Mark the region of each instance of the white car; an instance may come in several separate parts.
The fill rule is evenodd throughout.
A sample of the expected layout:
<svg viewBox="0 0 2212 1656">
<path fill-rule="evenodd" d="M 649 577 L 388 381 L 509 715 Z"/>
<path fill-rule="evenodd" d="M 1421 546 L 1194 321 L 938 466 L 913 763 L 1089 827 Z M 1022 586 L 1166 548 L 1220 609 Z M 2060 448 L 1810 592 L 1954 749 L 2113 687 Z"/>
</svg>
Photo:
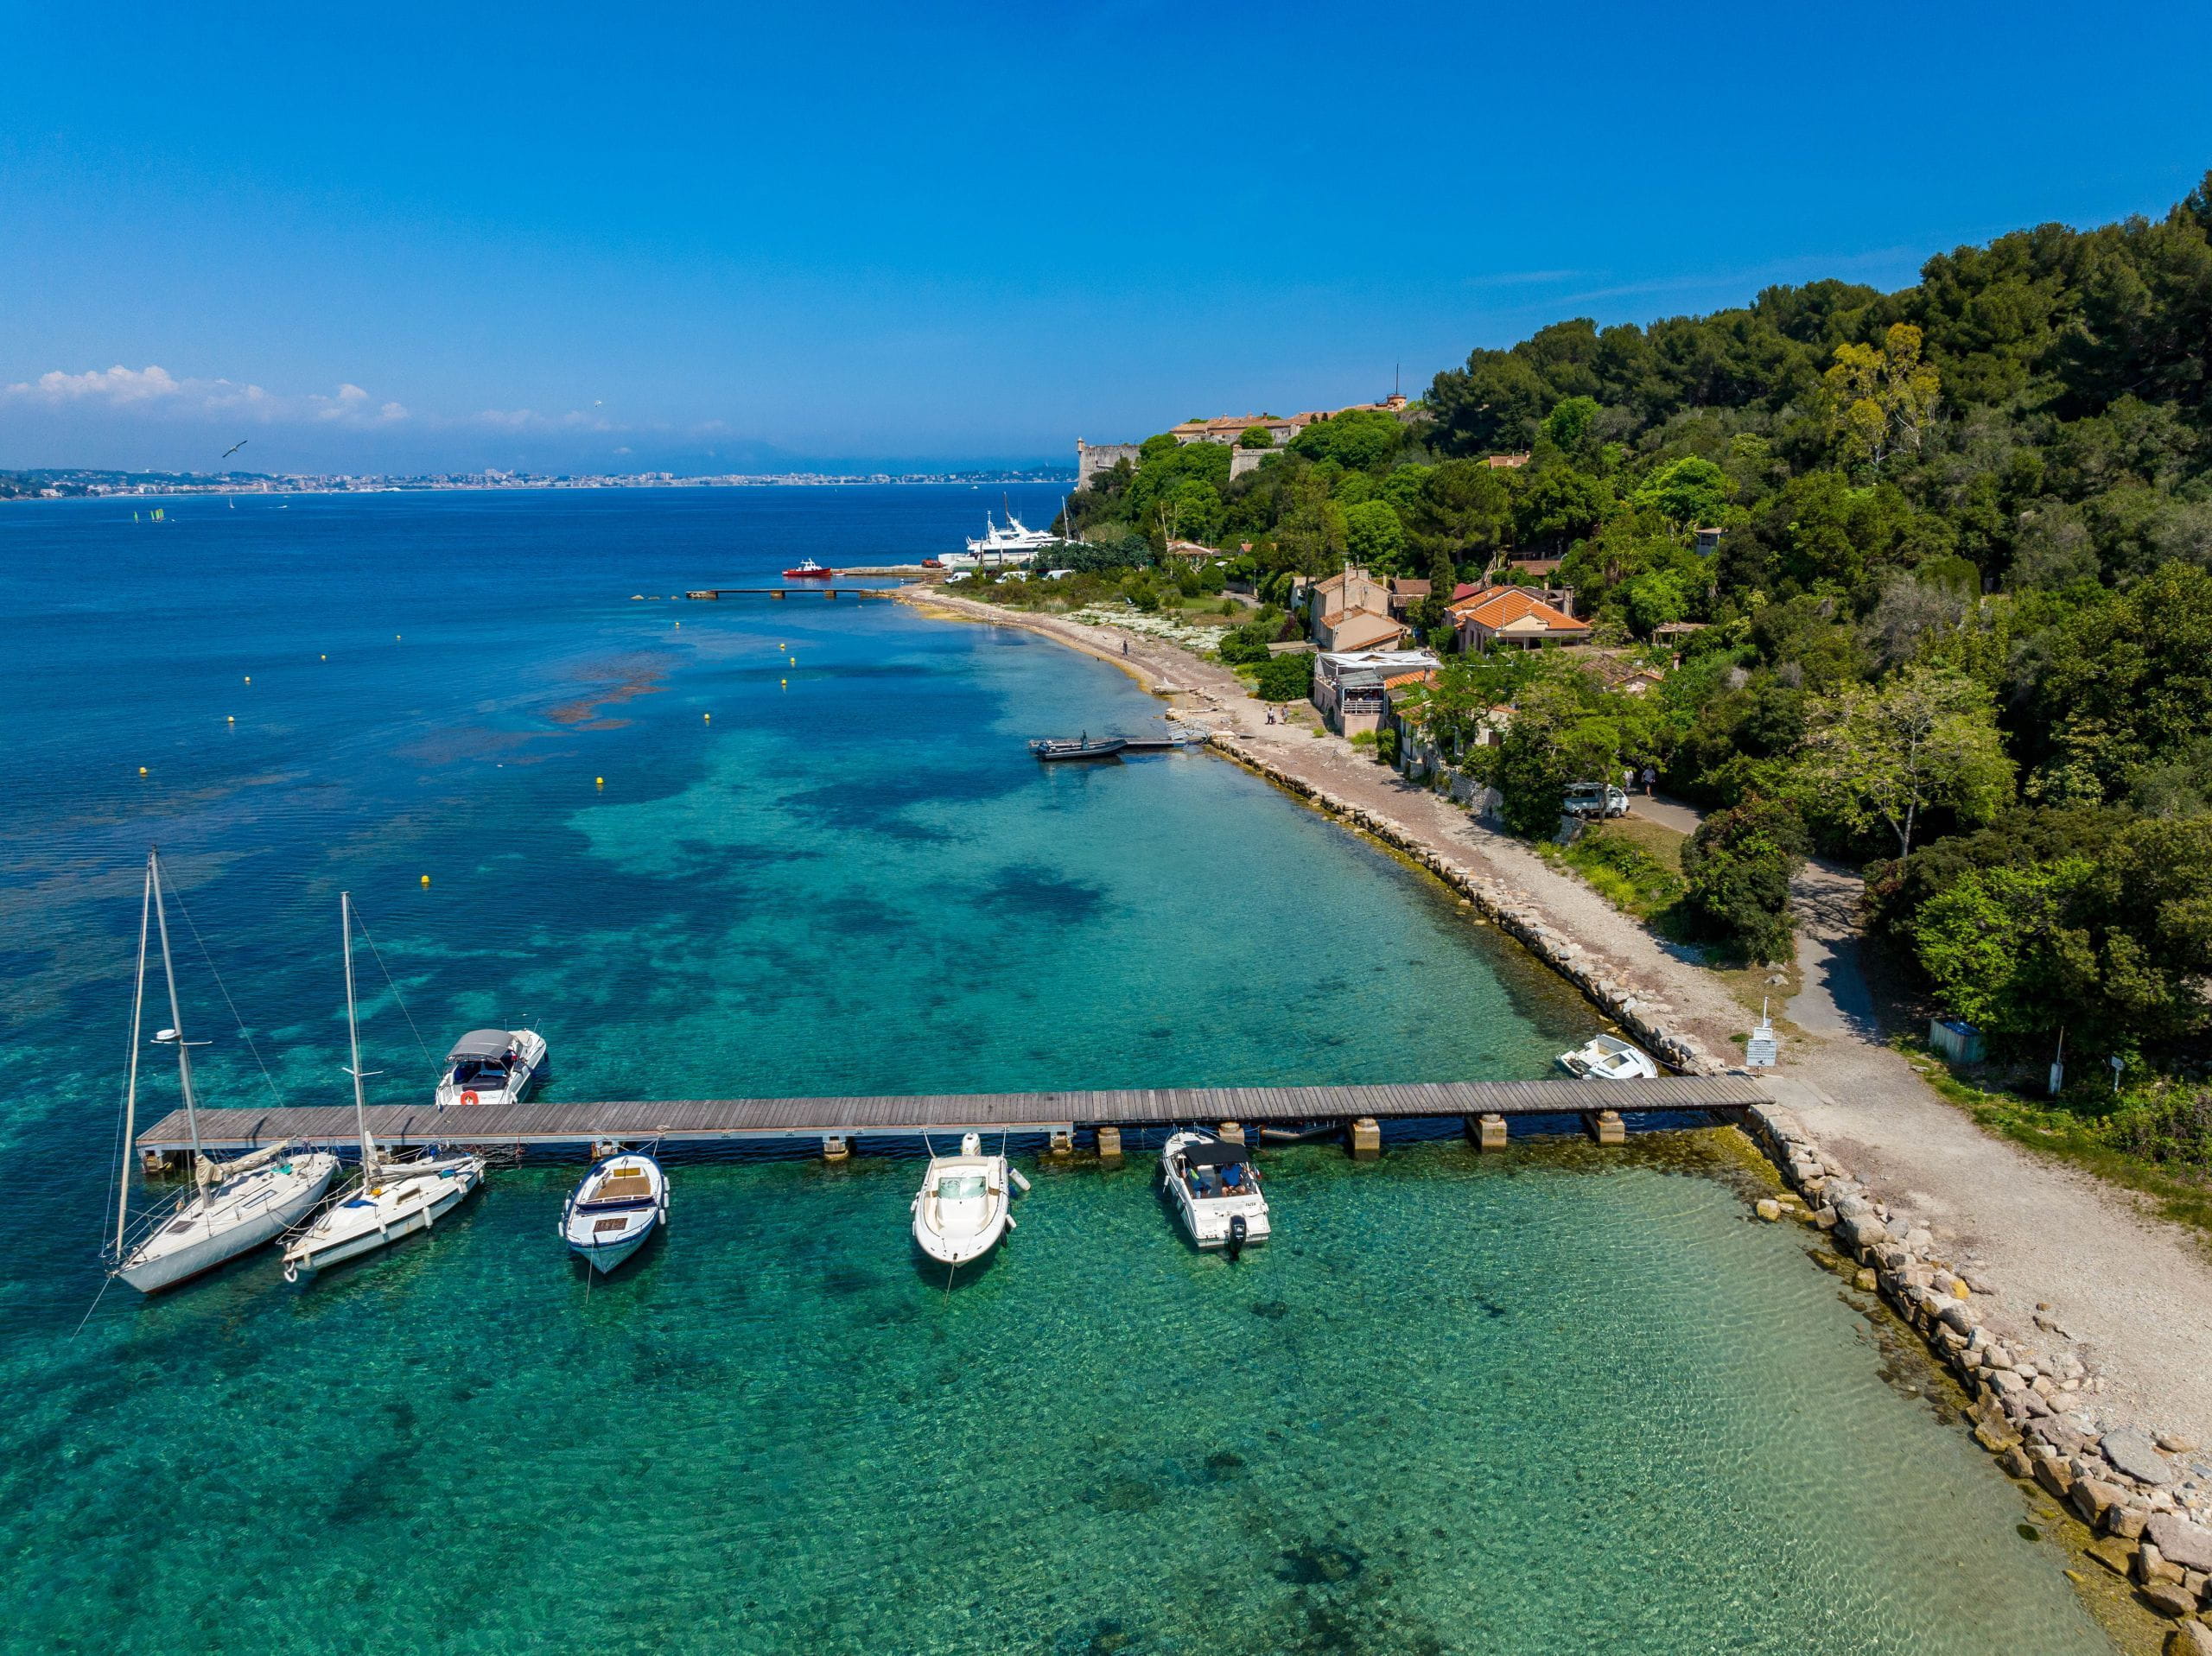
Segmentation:
<svg viewBox="0 0 2212 1656">
<path fill-rule="evenodd" d="M 1561 805 L 1564 814 L 1581 818 L 1597 817 L 1602 819 L 1626 815 L 1629 810 L 1629 796 L 1619 787 L 1597 783 L 1579 783 L 1569 785 Z"/>
</svg>

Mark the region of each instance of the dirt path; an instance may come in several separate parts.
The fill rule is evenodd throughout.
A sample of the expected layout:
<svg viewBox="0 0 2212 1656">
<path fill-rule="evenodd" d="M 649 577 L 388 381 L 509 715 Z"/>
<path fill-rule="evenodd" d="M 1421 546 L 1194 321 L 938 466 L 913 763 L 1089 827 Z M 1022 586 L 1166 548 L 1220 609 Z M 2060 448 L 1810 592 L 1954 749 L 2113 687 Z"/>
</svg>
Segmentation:
<svg viewBox="0 0 2212 1656">
<path fill-rule="evenodd" d="M 1857 965 L 1856 877 L 1843 869 L 1813 864 L 1798 884 L 1806 988 L 1789 1003 L 1778 1088 L 1826 1147 L 1993 1287 L 1981 1303 L 1993 1331 L 2032 1350 L 2072 1349 L 2105 1378 L 2101 1394 L 2069 1394 L 2100 1427 L 2133 1421 L 2212 1443 L 2212 1254 L 2194 1234 L 2152 1216 L 2136 1197 L 1991 1135 L 1927 1086 L 1905 1059 L 1884 1044 L 1875 1002 Z M 1170 644 L 1054 618 L 1032 617 L 936 593 L 909 600 L 943 613 L 1036 631 L 1123 667 L 1171 702 L 1182 720 L 1239 733 L 1285 773 L 1403 824 L 1432 845 L 1517 888 L 1560 930 L 1611 964 L 1617 976 L 1649 986 L 1713 1052 L 1732 1053 L 1753 1018 L 1720 976 L 1677 955 L 1581 882 L 1340 740 L 1319 733 L 1309 707 L 1290 723 L 1271 723 L 1232 671 Z M 1679 806 L 1654 819 L 1681 828 Z"/>
</svg>

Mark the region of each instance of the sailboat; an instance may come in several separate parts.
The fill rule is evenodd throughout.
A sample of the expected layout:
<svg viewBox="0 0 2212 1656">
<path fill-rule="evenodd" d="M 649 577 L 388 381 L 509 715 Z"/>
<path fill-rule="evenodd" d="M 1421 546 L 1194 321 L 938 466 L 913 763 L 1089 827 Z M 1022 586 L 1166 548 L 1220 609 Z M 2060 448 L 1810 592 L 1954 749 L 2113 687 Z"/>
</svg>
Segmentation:
<svg viewBox="0 0 2212 1656">
<path fill-rule="evenodd" d="M 487 1164 L 475 1154 L 441 1155 L 435 1147 L 427 1154 L 402 1161 L 382 1158 L 366 1123 L 352 957 L 350 895 L 341 891 L 341 914 L 351 1065 L 361 1159 L 359 1183 L 287 1246 L 283 1270 L 287 1281 L 372 1251 L 408 1234 L 428 1230 L 480 1183 Z"/>
<path fill-rule="evenodd" d="M 207 1156 L 200 1142 L 188 1042 L 183 1035 L 157 853 L 149 849 L 144 885 L 124 1107 L 124 1158 L 120 1177 L 111 1259 L 115 1273 L 133 1288 L 149 1294 L 175 1285 L 282 1235 L 312 1210 L 337 1171 L 337 1158 L 323 1152 L 296 1152 L 287 1141 L 266 1146 L 241 1158 L 219 1162 Z M 170 1025 L 156 1033 L 155 1043 L 175 1047 L 183 1103 L 193 1147 L 192 1187 L 173 1204 L 152 1215 L 150 1230 L 143 1222 L 134 1245 L 129 1209 L 130 1185 L 128 1153 L 133 1141 L 150 920 L 157 930 L 170 1012 Z"/>
</svg>

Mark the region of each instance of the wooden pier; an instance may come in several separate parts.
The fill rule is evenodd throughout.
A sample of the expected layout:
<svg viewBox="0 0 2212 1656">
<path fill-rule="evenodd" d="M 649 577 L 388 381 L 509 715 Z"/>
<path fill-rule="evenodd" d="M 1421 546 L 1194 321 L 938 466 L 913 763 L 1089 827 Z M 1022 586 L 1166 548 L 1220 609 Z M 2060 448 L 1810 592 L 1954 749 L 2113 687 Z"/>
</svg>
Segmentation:
<svg viewBox="0 0 2212 1656">
<path fill-rule="evenodd" d="M 692 600 L 718 600 L 726 597 L 747 596 L 766 596 L 780 601 L 792 595 L 822 596 L 829 600 L 848 597 L 887 599 L 893 597 L 898 588 L 810 584 L 784 587 L 755 587 L 688 590 L 683 596 Z"/>
<path fill-rule="evenodd" d="M 1386 1120 L 1551 1116 L 1602 1118 L 1690 1113 L 1732 1116 L 1772 1100 L 1756 1080 L 1741 1075 L 1602 1082 L 1561 1079 L 1324 1087 L 1103 1090 L 963 1095 L 905 1095 L 650 1101 L 541 1102 L 436 1108 L 429 1103 L 371 1107 L 368 1125 L 379 1143 L 556 1148 L 659 1140 L 668 1146 L 734 1145 L 763 1141 L 956 1135 L 966 1130 L 1048 1134 L 1058 1144 L 1080 1127 L 1109 1129 L 1225 1122 L 1367 1125 Z M 350 1145 L 357 1133 L 352 1107 L 200 1109 L 200 1143 L 210 1150 L 244 1150 L 285 1138 L 313 1144 Z M 138 1135 L 137 1149 L 157 1158 L 189 1148 L 182 1111 L 175 1111 Z"/>
</svg>

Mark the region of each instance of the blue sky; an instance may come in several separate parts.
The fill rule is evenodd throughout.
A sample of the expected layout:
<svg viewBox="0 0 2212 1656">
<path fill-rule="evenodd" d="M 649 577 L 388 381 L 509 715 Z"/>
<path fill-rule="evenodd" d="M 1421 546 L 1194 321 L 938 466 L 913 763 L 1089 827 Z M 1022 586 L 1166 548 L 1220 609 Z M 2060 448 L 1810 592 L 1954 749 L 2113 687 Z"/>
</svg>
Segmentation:
<svg viewBox="0 0 2212 1656">
<path fill-rule="evenodd" d="M 1191 415 L 1331 406 L 1387 392 L 1395 362 L 1415 390 L 1439 368 L 1569 314 L 1634 321 L 1743 302 L 1764 285 L 1829 275 L 1901 286 L 1929 253 L 2029 223 L 2161 213 L 2212 165 L 2212 10 L 2200 6 L 1541 7 L 1095 3 L 1080 6 L 593 7 L 11 7 L 8 95 L 0 101 L 0 465 L 209 466 L 232 441 L 264 469 L 771 468 L 806 461 L 1061 460 L 1075 441 L 1136 438 Z"/>
</svg>

